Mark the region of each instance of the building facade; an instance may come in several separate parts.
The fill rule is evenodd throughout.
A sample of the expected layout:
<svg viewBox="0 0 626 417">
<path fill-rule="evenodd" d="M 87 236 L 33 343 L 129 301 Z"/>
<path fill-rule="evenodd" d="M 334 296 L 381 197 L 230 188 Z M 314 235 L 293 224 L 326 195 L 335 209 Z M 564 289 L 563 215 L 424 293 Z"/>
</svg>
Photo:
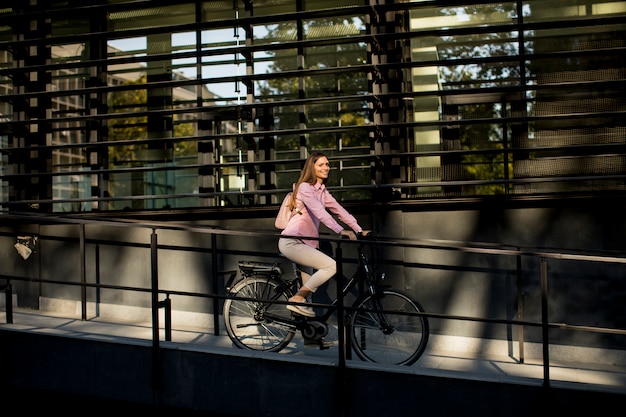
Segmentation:
<svg viewBox="0 0 626 417">
<path fill-rule="evenodd" d="M 328 153 L 335 169 L 330 182 L 341 199 L 368 202 L 443 200 L 495 196 L 555 198 L 624 191 L 624 162 L 625 4 L 621 1 L 568 0 L 556 1 L 471 2 L 403 1 L 188 1 L 176 2 L 70 1 L 18 1 L 0 11 L 2 142 L 2 210 L 34 209 L 45 212 L 144 210 L 277 204 L 296 177 L 303 160 L 312 149 Z"/>
</svg>

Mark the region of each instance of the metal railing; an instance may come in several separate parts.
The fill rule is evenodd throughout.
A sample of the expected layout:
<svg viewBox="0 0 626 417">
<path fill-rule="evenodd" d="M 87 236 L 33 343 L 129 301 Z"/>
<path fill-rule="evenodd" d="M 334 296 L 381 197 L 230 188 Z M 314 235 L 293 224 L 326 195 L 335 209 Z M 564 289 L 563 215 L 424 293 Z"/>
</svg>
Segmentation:
<svg viewBox="0 0 626 417">
<path fill-rule="evenodd" d="M 13 214 L 1 216 L 0 223 L 2 219 L 32 224 L 56 224 L 75 225 L 79 230 L 78 237 L 80 248 L 80 282 L 46 279 L 0 274 L 0 278 L 6 281 L 2 287 L 6 296 L 6 323 L 13 323 L 13 281 L 24 281 L 67 286 L 78 286 L 81 290 L 81 319 L 87 321 L 87 288 L 94 288 L 149 293 L 151 297 L 152 345 L 155 352 L 154 358 L 159 358 L 160 336 L 159 309 L 164 308 L 164 331 L 166 341 L 172 341 L 171 296 L 176 295 L 207 298 L 213 300 L 214 335 L 220 335 L 220 302 L 228 297 L 219 287 L 218 276 L 230 275 L 231 280 L 238 271 L 218 271 L 218 258 L 217 236 L 223 235 L 268 237 L 277 233 L 258 232 L 220 227 L 187 225 L 182 224 L 89 218 Z M 543 368 L 543 386 L 550 387 L 550 346 L 549 329 L 572 330 L 626 336 L 626 330 L 617 328 L 586 326 L 550 322 L 548 318 L 548 279 L 548 260 L 586 261 L 600 263 L 626 264 L 626 255 L 607 252 L 588 254 L 552 249 L 525 248 L 494 244 L 459 242 L 428 239 L 421 240 L 397 239 L 387 239 L 369 242 L 368 245 L 461 252 L 469 254 L 480 254 L 517 257 L 518 301 L 521 295 L 519 291 L 519 277 L 522 272 L 521 257 L 531 257 L 539 259 L 540 271 L 541 317 L 540 321 L 522 320 L 522 307 L 518 303 L 518 319 L 500 319 L 435 313 L 427 311 L 423 315 L 430 318 L 449 320 L 456 320 L 518 326 L 519 362 L 524 363 L 524 327 L 541 328 L 541 337 Z M 151 230 L 149 244 L 139 245 L 150 249 L 150 288 L 87 282 L 86 261 L 85 251 L 88 241 L 85 231 L 85 225 L 96 225 L 108 227 L 139 228 Z M 159 249 L 158 232 L 167 230 L 183 231 L 192 233 L 209 234 L 211 238 L 211 291 L 202 293 L 160 288 L 159 282 L 158 259 Z M 340 239 L 324 237 L 319 239 L 337 244 L 336 256 L 338 275 L 342 272 L 347 259 L 343 257 L 342 247 L 356 242 Z M 338 324 L 341 329 L 344 308 L 341 295 L 342 285 L 337 285 L 338 313 Z M 339 336 L 339 367 L 346 367 L 345 340 Z M 155 378 L 159 378 L 159 363 L 154 363 Z"/>
</svg>

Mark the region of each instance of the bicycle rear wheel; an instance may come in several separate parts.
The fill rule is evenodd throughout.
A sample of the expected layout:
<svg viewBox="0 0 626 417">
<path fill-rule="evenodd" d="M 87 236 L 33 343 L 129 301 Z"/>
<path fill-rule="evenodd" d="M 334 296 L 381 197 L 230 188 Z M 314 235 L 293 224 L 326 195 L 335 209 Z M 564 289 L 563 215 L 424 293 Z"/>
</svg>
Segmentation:
<svg viewBox="0 0 626 417">
<path fill-rule="evenodd" d="M 375 296 L 369 295 L 356 302 L 355 307 L 359 309 L 353 312 L 350 322 L 351 326 L 352 348 L 362 360 L 386 364 L 411 365 L 422 355 L 427 345 L 429 334 L 429 324 L 426 316 L 413 315 L 413 313 L 422 313 L 425 309 L 417 302 L 412 300 L 406 295 L 395 290 L 382 290 Z"/>
<path fill-rule="evenodd" d="M 286 309 L 284 304 L 275 304 L 274 301 L 287 301 L 290 295 L 287 291 L 280 290 L 281 283 L 271 278 L 260 276 L 253 276 L 242 280 L 235 285 L 231 291 L 233 298 L 226 299 L 223 310 L 225 327 L 230 338 L 237 347 L 254 350 L 278 352 L 288 345 L 293 338 L 296 330 L 295 326 L 281 321 L 280 318 L 291 319 L 291 313 Z"/>
</svg>

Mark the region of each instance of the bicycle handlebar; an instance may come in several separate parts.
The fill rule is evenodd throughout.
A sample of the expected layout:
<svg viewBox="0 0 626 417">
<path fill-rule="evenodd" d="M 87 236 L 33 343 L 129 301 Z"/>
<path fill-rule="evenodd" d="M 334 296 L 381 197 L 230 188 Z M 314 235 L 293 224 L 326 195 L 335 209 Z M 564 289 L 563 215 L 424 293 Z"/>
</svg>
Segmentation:
<svg viewBox="0 0 626 417">
<path fill-rule="evenodd" d="M 357 240 L 374 240 L 374 235 L 372 231 L 368 231 L 368 233 L 366 234 L 360 233 L 356 233 Z M 344 239 L 349 239 L 349 237 L 345 235 L 341 235 L 341 238 Z"/>
</svg>

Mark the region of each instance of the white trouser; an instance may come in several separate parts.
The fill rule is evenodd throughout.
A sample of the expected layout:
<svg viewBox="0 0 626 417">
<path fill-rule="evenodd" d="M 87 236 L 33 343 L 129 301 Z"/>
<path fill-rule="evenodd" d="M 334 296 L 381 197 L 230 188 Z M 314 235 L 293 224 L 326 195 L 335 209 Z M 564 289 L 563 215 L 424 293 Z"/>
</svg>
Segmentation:
<svg viewBox="0 0 626 417">
<path fill-rule="evenodd" d="M 301 266 L 313 268 L 316 271 L 303 283 L 311 292 L 315 292 L 318 288 L 336 274 L 336 261 L 332 258 L 319 250 L 309 246 L 304 243 L 300 239 L 284 238 L 280 238 L 278 244 L 279 251 L 289 260 Z"/>
</svg>

